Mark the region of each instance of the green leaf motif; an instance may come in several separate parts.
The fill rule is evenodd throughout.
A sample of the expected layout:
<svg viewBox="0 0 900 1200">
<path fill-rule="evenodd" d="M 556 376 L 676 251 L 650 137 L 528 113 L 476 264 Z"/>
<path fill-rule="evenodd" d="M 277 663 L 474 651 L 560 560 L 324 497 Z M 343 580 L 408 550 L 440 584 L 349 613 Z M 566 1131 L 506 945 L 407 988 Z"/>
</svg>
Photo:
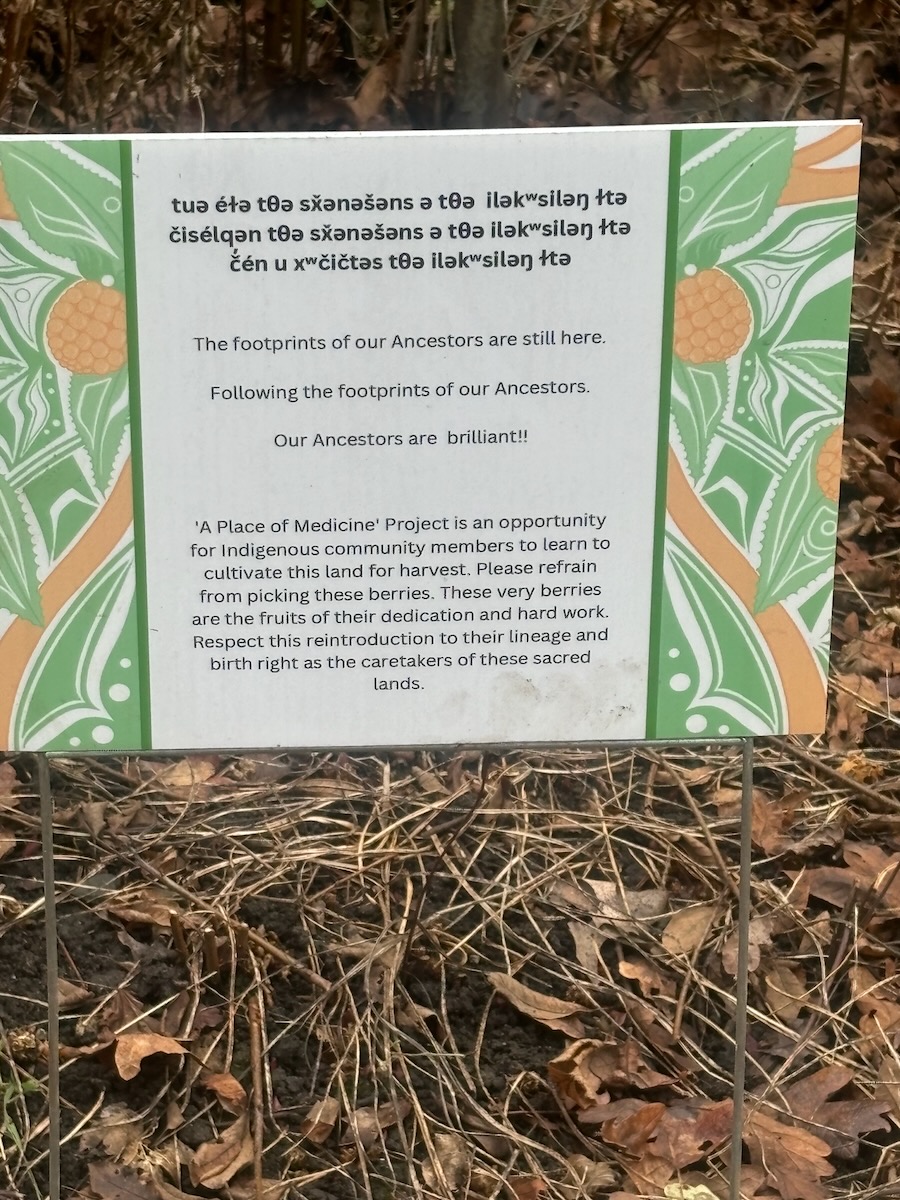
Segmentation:
<svg viewBox="0 0 900 1200">
<path fill-rule="evenodd" d="M 835 428 L 831 426 L 809 439 L 774 490 L 771 509 L 765 524 L 760 560 L 759 581 L 754 606 L 758 613 L 795 595 L 833 568 L 837 505 L 823 494 L 816 477 L 816 465 L 823 445 Z"/>
<path fill-rule="evenodd" d="M 820 427 L 824 420 L 836 420 L 840 414 L 840 404 L 830 392 L 797 368 L 791 361 L 789 354 L 758 354 L 749 349 L 745 362 L 745 393 L 742 397 L 748 414 L 755 421 L 754 432 L 766 442 L 770 448 L 785 459 L 792 457 L 814 429 Z"/>
<path fill-rule="evenodd" d="M 676 357 L 673 361 L 672 420 L 683 449 L 689 475 L 695 481 L 701 478 L 712 440 L 728 408 L 729 381 L 726 363 L 695 365 L 686 363 Z"/>
<path fill-rule="evenodd" d="M 13 720 L 13 744 L 22 749 L 111 748 L 133 749 L 140 746 L 139 713 L 136 699 L 137 623 L 136 619 L 133 547 L 130 540 L 118 548 L 79 591 L 50 628 L 28 670 Z"/>
<path fill-rule="evenodd" d="M 768 500 L 772 479 L 781 474 L 783 463 L 773 460 L 760 443 L 737 437 L 735 428 L 725 422 L 722 432 L 722 440 L 698 490 L 709 513 L 742 551 L 750 562 L 754 561 L 755 532 L 761 508 Z"/>
<path fill-rule="evenodd" d="M 6 477 L 0 474 L 0 607 L 38 626 L 43 625 L 43 618 L 36 561 L 31 538 L 23 511 L 17 495 Z"/>
<path fill-rule="evenodd" d="M 112 375 L 99 377 L 87 376 L 74 376 L 71 383 L 70 404 L 72 420 L 87 450 L 98 488 L 105 492 L 111 482 L 115 465 L 128 428 L 129 420 L 127 367 Z"/>
<path fill-rule="evenodd" d="M 27 471 L 30 462 L 43 456 L 61 433 L 63 412 L 59 381 L 53 368 L 43 368 L 39 360 L 32 360 L 24 371 L 5 379 L 0 376 L 0 457 L 8 464 L 11 475 L 15 472 Z"/>
<path fill-rule="evenodd" d="M 42 348 L 42 336 L 47 312 L 54 295 L 70 277 L 50 269 L 12 238 L 0 231 L 0 319 L 12 338 L 22 340 L 32 352 Z"/>
<path fill-rule="evenodd" d="M 74 258 L 80 273 L 94 279 L 104 273 L 118 273 L 122 265 L 121 183 L 115 176 L 78 152 L 59 143 L 39 142 L 35 139 L 24 139 L 21 148 L 14 143 L 6 143 L 0 153 L 0 163 L 6 188 L 24 229 L 41 248 L 66 260 Z"/>
<path fill-rule="evenodd" d="M 679 275 L 688 262 L 701 269 L 715 265 L 724 246 L 746 241 L 763 229 L 771 218 L 790 173 L 796 137 L 794 130 L 762 127 L 722 134 L 718 141 L 710 145 L 706 135 L 694 140 L 691 130 L 685 132 L 679 216 Z"/>
<path fill-rule="evenodd" d="M 754 624 L 747 619 L 746 609 L 695 551 L 670 532 L 666 536 L 664 605 L 661 617 L 660 686 L 656 735 L 663 738 L 705 734 L 727 736 L 759 735 L 783 728 L 786 717 L 780 683 L 769 652 Z"/>
<path fill-rule="evenodd" d="M 67 434 L 47 446 L 45 453 L 28 464 L 30 469 L 27 474 L 17 472 L 14 481 L 30 513 L 40 562 L 46 563 L 49 570 L 64 555 L 96 513 L 102 499 L 93 482 L 84 451 L 74 434 Z"/>
<path fill-rule="evenodd" d="M 844 204 L 811 214 L 803 210 L 796 212 L 738 260 L 729 263 L 729 268 L 740 280 L 752 303 L 754 338 L 776 341 L 789 329 L 791 337 L 799 340 L 822 335 L 820 330 L 798 328 L 798 322 L 813 298 L 836 286 L 846 287 L 853 246 L 854 224 L 852 215 Z M 834 304 L 840 312 L 840 300 L 835 298 Z M 844 255 L 849 259 L 846 266 L 840 261 Z"/>
<path fill-rule="evenodd" d="M 836 406 L 835 417 L 842 411 L 847 369 L 847 347 L 845 341 L 812 340 L 810 341 L 783 343 L 774 348 L 773 355 L 784 370 L 805 378 L 813 384 L 819 393 L 828 397 Z"/>
</svg>

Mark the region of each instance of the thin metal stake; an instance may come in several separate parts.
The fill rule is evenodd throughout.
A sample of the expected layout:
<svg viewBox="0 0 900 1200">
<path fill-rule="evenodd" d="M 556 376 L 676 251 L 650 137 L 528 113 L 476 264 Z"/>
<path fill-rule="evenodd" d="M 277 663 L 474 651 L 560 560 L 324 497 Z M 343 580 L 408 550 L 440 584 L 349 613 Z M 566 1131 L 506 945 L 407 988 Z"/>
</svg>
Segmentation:
<svg viewBox="0 0 900 1200">
<path fill-rule="evenodd" d="M 746 1060 L 748 988 L 749 965 L 749 930 L 752 902 L 752 845 L 751 841 L 752 827 L 753 769 L 754 742 L 751 737 L 742 742 L 742 794 L 740 836 L 740 860 L 738 914 L 738 947 L 737 960 L 733 1112 L 729 1200 L 741 1200 L 741 1172 Z"/>
<path fill-rule="evenodd" d="M 57 922 L 53 838 L 53 802 L 50 787 L 49 761 L 46 753 L 38 753 L 36 757 L 41 809 L 41 833 L 45 912 L 48 1037 L 48 1077 L 49 1137 L 48 1167 L 49 1171 L 48 1200 L 60 1200 L 60 1137 L 59 1020 L 59 998 L 57 944 Z"/>
</svg>

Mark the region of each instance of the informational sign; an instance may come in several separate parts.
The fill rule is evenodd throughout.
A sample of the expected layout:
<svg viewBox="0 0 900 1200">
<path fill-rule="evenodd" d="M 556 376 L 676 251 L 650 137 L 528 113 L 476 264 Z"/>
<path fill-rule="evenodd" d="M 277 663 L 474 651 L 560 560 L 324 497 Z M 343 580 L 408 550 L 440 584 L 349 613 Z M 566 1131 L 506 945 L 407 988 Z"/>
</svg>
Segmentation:
<svg viewBox="0 0 900 1200">
<path fill-rule="evenodd" d="M 722 737 L 821 730 L 824 720 L 860 132 L 856 122 L 423 134 L 0 140 L 0 747 L 62 751 Z"/>
</svg>

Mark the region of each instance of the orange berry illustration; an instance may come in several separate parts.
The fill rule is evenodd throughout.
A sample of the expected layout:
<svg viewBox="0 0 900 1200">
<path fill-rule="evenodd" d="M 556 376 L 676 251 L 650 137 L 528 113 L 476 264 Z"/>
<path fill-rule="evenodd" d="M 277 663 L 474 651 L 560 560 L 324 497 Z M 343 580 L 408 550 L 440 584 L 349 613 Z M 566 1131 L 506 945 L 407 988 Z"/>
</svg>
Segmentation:
<svg viewBox="0 0 900 1200">
<path fill-rule="evenodd" d="M 77 374 L 105 375 L 117 371 L 126 362 L 127 354 L 125 296 L 119 291 L 95 281 L 83 280 L 68 288 L 55 303 L 50 313 L 47 326 L 47 340 L 50 352 L 59 365 Z"/>
<path fill-rule="evenodd" d="M 744 292 L 737 282 L 719 268 L 710 268 L 682 278 L 675 287 L 674 350 L 679 359 L 695 364 L 725 361 L 742 348 L 750 332 L 751 322 L 750 305 Z"/>
<path fill-rule="evenodd" d="M 816 480 L 822 492 L 827 499 L 836 503 L 839 497 L 841 478 L 842 444 L 842 427 L 838 426 L 829 436 L 820 450 L 815 467 Z"/>
<path fill-rule="evenodd" d="M 18 215 L 10 198 L 6 186 L 2 171 L 0 171 L 0 220 L 18 220 Z"/>
</svg>

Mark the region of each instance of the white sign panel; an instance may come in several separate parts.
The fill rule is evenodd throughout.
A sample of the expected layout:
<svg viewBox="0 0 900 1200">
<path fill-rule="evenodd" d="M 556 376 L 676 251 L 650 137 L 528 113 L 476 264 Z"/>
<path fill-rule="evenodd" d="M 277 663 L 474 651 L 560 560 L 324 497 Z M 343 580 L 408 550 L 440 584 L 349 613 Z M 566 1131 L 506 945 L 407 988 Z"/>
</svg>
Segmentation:
<svg viewBox="0 0 900 1200">
<path fill-rule="evenodd" d="M 9 748 L 160 748 L 582 741 L 811 731 L 823 725 L 859 136 L 855 123 L 378 135 L 0 140 L 1 354 L 10 367 L 0 377 L 0 726 Z"/>
</svg>

